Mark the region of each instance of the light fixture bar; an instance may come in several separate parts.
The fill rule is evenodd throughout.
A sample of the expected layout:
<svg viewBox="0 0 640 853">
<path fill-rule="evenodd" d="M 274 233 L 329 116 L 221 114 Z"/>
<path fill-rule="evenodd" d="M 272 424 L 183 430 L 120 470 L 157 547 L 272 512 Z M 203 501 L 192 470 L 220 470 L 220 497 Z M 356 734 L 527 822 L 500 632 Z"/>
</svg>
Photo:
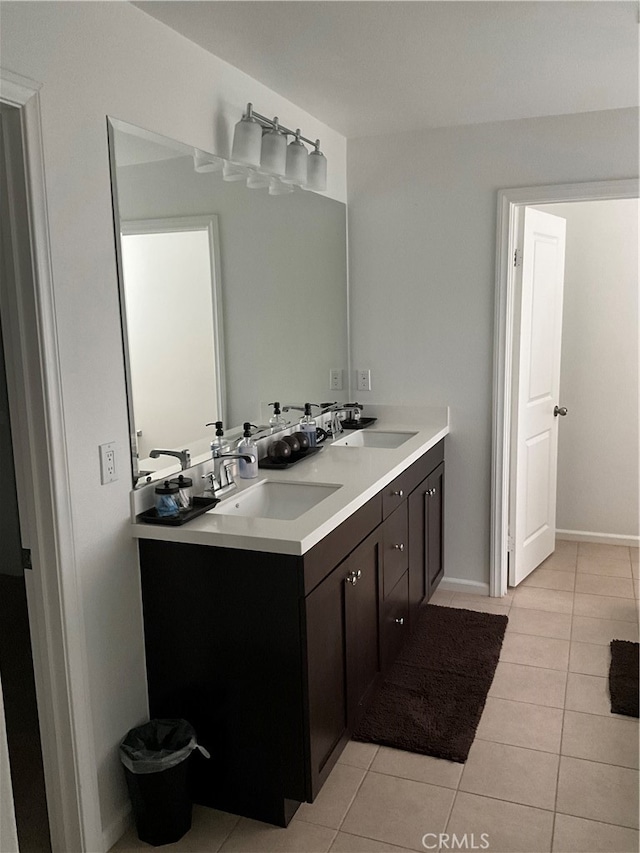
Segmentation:
<svg viewBox="0 0 640 853">
<path fill-rule="evenodd" d="M 276 127 L 276 121 L 260 114 L 253 110 L 253 106 L 250 102 L 247 106 L 247 113 L 265 127 L 272 128 Z M 297 132 L 284 126 L 278 122 L 277 126 L 280 131 L 286 135 L 296 136 Z M 319 147 L 319 140 L 312 140 L 300 135 L 299 138 L 308 144 L 315 147 Z"/>
</svg>

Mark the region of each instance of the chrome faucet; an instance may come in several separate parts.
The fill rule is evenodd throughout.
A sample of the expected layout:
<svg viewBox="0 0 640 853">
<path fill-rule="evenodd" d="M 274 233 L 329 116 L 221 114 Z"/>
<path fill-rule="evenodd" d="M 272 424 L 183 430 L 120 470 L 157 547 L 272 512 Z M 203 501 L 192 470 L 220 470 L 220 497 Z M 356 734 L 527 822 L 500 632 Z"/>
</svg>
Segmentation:
<svg viewBox="0 0 640 853">
<path fill-rule="evenodd" d="M 340 415 L 343 413 L 351 413 L 353 420 L 359 420 L 360 412 L 363 407 L 360 403 L 342 403 L 335 402 L 331 403 L 325 403 L 321 404 L 321 414 L 331 414 L 330 430 L 333 438 L 344 431 Z"/>
<path fill-rule="evenodd" d="M 181 451 L 177 451 L 158 449 L 152 449 L 149 454 L 151 458 L 157 458 L 161 455 L 167 455 L 175 457 L 180 461 L 182 470 L 185 470 L 191 466 L 191 457 L 190 452 L 187 448 Z"/>
<path fill-rule="evenodd" d="M 211 448 L 214 465 L 214 471 L 202 476 L 209 481 L 209 485 L 208 490 L 214 494 L 223 491 L 230 491 L 236 487 L 232 469 L 233 462 L 229 460 L 241 459 L 248 463 L 255 462 L 255 458 L 252 454 L 230 453 L 223 453 L 219 447 L 214 446 Z"/>
</svg>

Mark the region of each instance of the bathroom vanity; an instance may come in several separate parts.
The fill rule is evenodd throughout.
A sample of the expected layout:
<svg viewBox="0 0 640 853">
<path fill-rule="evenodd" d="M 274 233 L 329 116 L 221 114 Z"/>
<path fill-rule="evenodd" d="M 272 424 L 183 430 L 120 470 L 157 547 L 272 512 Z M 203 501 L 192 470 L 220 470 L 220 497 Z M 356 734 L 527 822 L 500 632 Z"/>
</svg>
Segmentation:
<svg viewBox="0 0 640 853">
<path fill-rule="evenodd" d="M 154 717 L 182 717 L 194 724 L 199 740 L 211 753 L 211 760 L 193 754 L 194 800 L 203 804 L 286 827 L 301 802 L 314 800 L 367 706 L 382 674 L 391 665 L 416 620 L 419 608 L 432 594 L 443 575 L 444 475 L 444 437 L 448 431 L 446 409 L 444 414 L 417 425 L 403 425 L 407 436 L 398 447 L 335 445 L 288 471 L 266 472 L 268 482 L 333 486 L 317 504 L 296 518 L 285 519 L 235 515 L 234 509 L 243 505 L 242 489 L 228 500 L 231 513 L 212 511 L 178 529 L 134 524 L 134 534 L 139 537 L 150 714 Z M 245 492 L 262 485 L 250 480 Z"/>
</svg>

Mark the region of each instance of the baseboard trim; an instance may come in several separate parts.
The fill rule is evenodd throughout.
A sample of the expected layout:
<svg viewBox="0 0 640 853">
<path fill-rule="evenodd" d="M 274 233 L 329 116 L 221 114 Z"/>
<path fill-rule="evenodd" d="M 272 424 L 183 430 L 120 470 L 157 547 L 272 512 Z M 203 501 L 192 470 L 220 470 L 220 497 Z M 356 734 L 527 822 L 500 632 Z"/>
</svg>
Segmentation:
<svg viewBox="0 0 640 853">
<path fill-rule="evenodd" d="M 103 850 L 105 853 L 111 849 L 124 834 L 132 823 L 133 819 L 131 806 L 128 802 L 110 823 L 107 827 L 103 829 Z"/>
<path fill-rule="evenodd" d="M 581 531 L 569 530 L 556 530 L 556 538 L 567 541 L 584 542 L 599 544 L 608 544 L 631 547 L 639 547 L 640 543 L 640 536 L 612 534 L 608 534 L 600 532 Z"/>
<path fill-rule="evenodd" d="M 438 586 L 439 590 L 449 591 L 470 594 L 475 594 L 485 596 L 489 596 L 489 584 L 464 579 L 447 577 L 445 576 Z"/>
</svg>

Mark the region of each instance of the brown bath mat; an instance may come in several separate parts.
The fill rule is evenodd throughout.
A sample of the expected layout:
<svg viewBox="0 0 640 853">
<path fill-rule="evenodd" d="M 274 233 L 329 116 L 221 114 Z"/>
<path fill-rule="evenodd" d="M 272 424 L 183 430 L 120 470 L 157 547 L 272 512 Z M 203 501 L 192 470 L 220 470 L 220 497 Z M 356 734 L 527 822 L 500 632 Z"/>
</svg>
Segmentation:
<svg viewBox="0 0 640 853">
<path fill-rule="evenodd" d="M 508 620 L 506 616 L 431 605 L 424 608 L 413 634 L 381 685 L 370 707 L 353 735 L 355 739 L 446 759 L 462 763 L 466 761 L 496 668 Z"/>
<path fill-rule="evenodd" d="M 635 717 L 639 717 L 639 644 L 630 641 L 612 640 L 610 645 L 611 649 L 611 660 L 609 672 L 609 688 L 611 703 L 611 712 Z"/>
</svg>

